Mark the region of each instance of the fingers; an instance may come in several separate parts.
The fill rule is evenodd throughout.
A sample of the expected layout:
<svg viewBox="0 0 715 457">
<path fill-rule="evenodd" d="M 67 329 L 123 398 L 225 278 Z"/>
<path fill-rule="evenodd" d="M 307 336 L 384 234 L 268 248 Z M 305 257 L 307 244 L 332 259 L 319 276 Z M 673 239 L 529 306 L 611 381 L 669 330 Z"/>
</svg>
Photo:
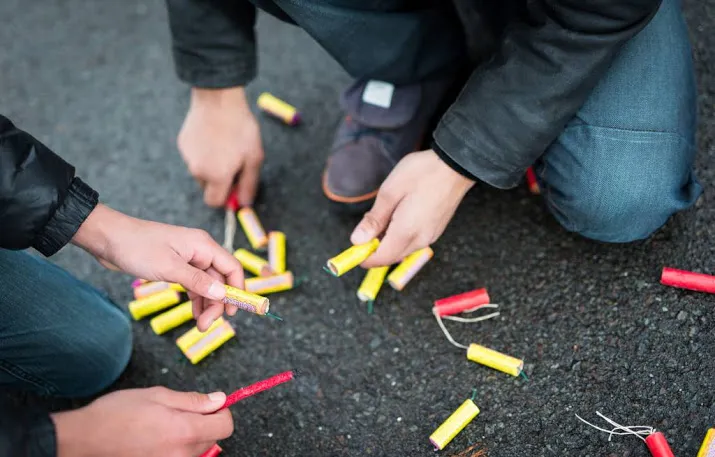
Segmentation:
<svg viewBox="0 0 715 457">
<path fill-rule="evenodd" d="M 204 442 L 209 441 L 218 441 L 228 438 L 234 432 L 234 425 L 232 415 L 227 408 L 211 414 L 203 415 L 194 415 L 189 418 L 191 424 L 198 441 Z"/>
<path fill-rule="evenodd" d="M 370 268 L 391 265 L 400 261 L 405 257 L 414 251 L 423 246 L 419 246 L 421 239 L 419 232 L 422 228 L 415 218 L 415 207 L 405 200 L 395 209 L 392 219 L 378 248 L 362 265 L 365 268 Z"/>
<path fill-rule="evenodd" d="M 196 392 L 181 392 L 162 387 L 156 387 L 151 389 L 152 399 L 157 402 L 171 408 L 187 412 L 202 414 L 210 414 L 215 412 L 221 408 L 226 400 L 226 394 L 222 392 L 215 392 L 207 394 Z M 210 440 L 211 438 L 206 439 L 206 441 Z"/>
<path fill-rule="evenodd" d="M 206 272 L 178 259 L 173 266 L 173 273 L 170 280 L 177 282 L 185 287 L 187 291 L 192 292 L 206 298 L 213 300 L 222 300 L 225 296 L 225 288 L 223 283 L 215 279 Z"/>
<path fill-rule="evenodd" d="M 226 279 L 226 283 L 234 287 L 243 289 L 244 285 L 244 274 L 242 266 L 238 260 L 230 253 L 213 241 L 210 247 L 210 254 L 211 258 L 210 263 L 211 268 L 212 268 Z"/>
<path fill-rule="evenodd" d="M 192 303 L 192 313 L 194 320 L 198 320 L 204 308 L 204 298 L 197 294 L 189 293 L 189 298 Z"/>
<path fill-rule="evenodd" d="M 227 176 L 225 179 L 213 180 L 207 182 L 204 192 L 204 200 L 207 205 L 213 207 L 223 207 L 232 188 L 233 180 L 231 176 Z"/>
<path fill-rule="evenodd" d="M 365 268 L 371 268 L 381 266 L 387 266 L 397 263 L 416 249 L 414 246 L 414 236 L 401 233 L 398 227 L 394 225 L 390 225 L 378 248 L 361 266 Z"/>
<path fill-rule="evenodd" d="M 238 193 L 241 206 L 249 206 L 253 204 L 257 191 L 260 176 L 261 160 L 250 158 L 244 165 L 241 171 L 238 183 Z"/>
<path fill-rule="evenodd" d="M 202 308 L 196 318 L 198 329 L 203 332 L 207 330 L 215 320 L 222 316 L 225 306 L 222 302 L 213 300 L 203 299 Z M 224 279 L 222 275 L 213 268 L 209 268 L 205 272 L 222 283 Z"/>
<path fill-rule="evenodd" d="M 370 211 L 366 213 L 351 235 L 351 242 L 354 244 L 363 244 L 378 236 L 384 232 L 391 220 L 393 213 L 401 198 L 396 196 L 390 190 L 389 186 L 383 186 L 378 193 L 374 204 Z"/>
</svg>

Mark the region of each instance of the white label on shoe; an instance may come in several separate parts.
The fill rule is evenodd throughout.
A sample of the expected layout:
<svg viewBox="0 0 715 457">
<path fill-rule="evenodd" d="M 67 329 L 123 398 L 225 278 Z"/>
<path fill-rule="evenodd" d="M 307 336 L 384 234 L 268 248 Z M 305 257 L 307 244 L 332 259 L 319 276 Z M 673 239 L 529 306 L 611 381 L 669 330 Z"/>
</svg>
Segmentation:
<svg viewBox="0 0 715 457">
<path fill-rule="evenodd" d="M 369 80 L 366 85 L 362 97 L 363 102 L 387 109 L 391 107 L 391 102 L 394 90 L 394 85 L 386 82 L 374 80 Z"/>
</svg>

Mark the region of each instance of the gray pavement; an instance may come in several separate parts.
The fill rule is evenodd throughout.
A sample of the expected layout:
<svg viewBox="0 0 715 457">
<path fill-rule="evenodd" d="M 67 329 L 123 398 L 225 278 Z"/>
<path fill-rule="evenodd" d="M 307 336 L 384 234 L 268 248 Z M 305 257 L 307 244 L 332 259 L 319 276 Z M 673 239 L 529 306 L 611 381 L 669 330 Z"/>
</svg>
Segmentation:
<svg viewBox="0 0 715 457">
<path fill-rule="evenodd" d="M 267 160 L 264 172 L 265 196 L 257 209 L 266 227 L 285 230 L 290 244 L 289 267 L 309 280 L 300 289 L 274 297 L 272 307 L 285 318 L 284 324 L 241 313 L 233 319 L 239 336 L 198 366 L 191 366 L 176 349 L 174 340 L 185 328 L 163 337 L 154 336 L 145 321 L 136 323 L 133 362 L 115 388 L 163 385 L 178 389 L 229 390 L 297 366 L 308 373 L 300 380 L 235 406 L 236 432 L 222 444 L 228 456 L 433 456 L 427 437 L 477 387 L 481 415 L 441 454 L 449 456 L 474 443 L 482 443 L 491 457 L 540 456 L 648 456 L 645 445 L 634 437 L 607 437 L 580 424 L 573 414 L 593 418 L 596 410 L 628 424 L 652 425 L 666 434 L 677 456 L 694 456 L 708 427 L 715 425 L 714 297 L 659 286 L 659 269 L 664 265 L 715 273 L 715 207 L 712 203 L 715 71 L 713 28 L 715 1 L 687 0 L 686 9 L 693 36 L 700 90 L 700 114 L 698 174 L 707 191 L 695 209 L 678 216 L 650 241 L 628 246 L 601 245 L 567 234 L 524 188 L 503 192 L 481 186 L 471 192 L 435 249 L 436 257 L 402 294 L 386 288 L 370 317 L 353 295 L 362 276 L 356 271 L 339 280 L 320 271 L 325 259 L 346 247 L 354 219 L 332 215 L 319 187 L 324 157 L 340 115 L 336 96 L 350 79 L 304 32 L 262 15 L 259 22 L 260 76 L 249 88 L 252 99 L 266 89 L 300 107 L 306 124 L 293 130 L 261 115 Z M 175 137 L 187 106 L 188 89 L 174 77 L 164 5 L 161 1 L 3 0 L 0 4 L 0 110 L 76 165 L 81 176 L 99 190 L 105 203 L 135 216 L 206 229 L 220 240 L 223 214 L 206 209 L 175 148 Z M 501 318 L 473 326 L 451 325 L 457 338 L 490 346 L 525 359 L 529 383 L 468 362 L 463 352 L 447 344 L 430 312 L 433 299 L 485 285 L 502 308 Z M 68 247 L 53 259 L 80 277 L 105 290 L 120 304 L 130 300 L 130 277 L 105 271 L 82 251 Z"/>
</svg>

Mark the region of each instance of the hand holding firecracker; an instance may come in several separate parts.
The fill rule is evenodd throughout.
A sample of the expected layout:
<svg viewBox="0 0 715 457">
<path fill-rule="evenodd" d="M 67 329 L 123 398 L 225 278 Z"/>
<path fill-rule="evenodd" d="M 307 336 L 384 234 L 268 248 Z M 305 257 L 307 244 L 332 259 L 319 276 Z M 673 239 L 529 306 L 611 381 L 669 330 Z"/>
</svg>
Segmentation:
<svg viewBox="0 0 715 457">
<path fill-rule="evenodd" d="M 358 225 L 351 236 L 351 243 L 358 245 L 384 234 L 379 247 L 369 258 L 362 263 L 363 268 L 391 265 L 400 261 L 412 253 L 430 245 L 442 234 L 464 196 L 474 183 L 453 170 L 440 159 L 433 150 L 410 153 L 397 164 L 379 190 L 372 208 Z"/>
<path fill-rule="evenodd" d="M 238 261 L 203 231 L 136 219 L 117 212 L 100 204 L 89 216 L 79 229 L 73 241 L 98 258 L 114 265 L 126 272 L 151 281 L 163 281 L 182 285 L 186 289 L 193 304 L 198 327 L 204 330 L 225 311 L 232 316 L 237 308 L 222 303 L 226 293 L 225 283 L 242 289 L 244 285 L 242 267 Z M 168 287 L 165 294 L 174 296 L 174 290 Z"/>
<path fill-rule="evenodd" d="M 57 444 L 57 456 L 93 456 L 122 457 L 179 455 L 186 456 L 195 456 L 205 451 L 214 443 L 230 436 L 234 429 L 232 415 L 224 407 L 228 397 L 222 391 L 209 394 L 175 391 L 162 387 L 121 390 L 103 396 L 83 408 L 52 414 Z"/>
</svg>

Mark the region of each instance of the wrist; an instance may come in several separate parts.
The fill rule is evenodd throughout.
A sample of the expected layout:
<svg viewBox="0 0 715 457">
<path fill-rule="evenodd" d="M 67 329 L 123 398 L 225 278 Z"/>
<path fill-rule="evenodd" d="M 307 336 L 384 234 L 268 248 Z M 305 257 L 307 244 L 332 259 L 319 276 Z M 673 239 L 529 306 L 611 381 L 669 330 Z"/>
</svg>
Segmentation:
<svg viewBox="0 0 715 457">
<path fill-rule="evenodd" d="M 87 420 L 85 411 L 82 409 L 77 410 L 62 412 L 51 414 L 50 416 L 55 426 L 57 453 L 57 457 L 89 457 L 93 455 L 97 455 L 98 448 L 96 450 L 92 441 L 91 421 Z"/>
<path fill-rule="evenodd" d="M 455 187 L 460 189 L 465 193 L 469 191 L 473 187 L 476 182 L 471 176 L 466 173 L 466 169 L 463 173 L 460 168 L 455 168 L 454 164 L 444 160 L 444 156 L 437 150 L 433 149 L 429 151 L 436 157 L 436 159 L 441 165 L 447 175 L 449 175 Z"/>
<path fill-rule="evenodd" d="M 122 218 L 126 216 L 102 204 L 98 204 L 85 220 L 80 227 L 73 238 L 72 243 L 82 248 L 98 258 L 105 258 L 110 242 L 112 231 L 117 230 Z"/>
<path fill-rule="evenodd" d="M 236 87 L 224 88 L 218 89 L 192 88 L 191 93 L 191 106 L 231 107 L 236 108 L 236 107 L 249 109 L 244 87 L 240 86 Z"/>
</svg>

